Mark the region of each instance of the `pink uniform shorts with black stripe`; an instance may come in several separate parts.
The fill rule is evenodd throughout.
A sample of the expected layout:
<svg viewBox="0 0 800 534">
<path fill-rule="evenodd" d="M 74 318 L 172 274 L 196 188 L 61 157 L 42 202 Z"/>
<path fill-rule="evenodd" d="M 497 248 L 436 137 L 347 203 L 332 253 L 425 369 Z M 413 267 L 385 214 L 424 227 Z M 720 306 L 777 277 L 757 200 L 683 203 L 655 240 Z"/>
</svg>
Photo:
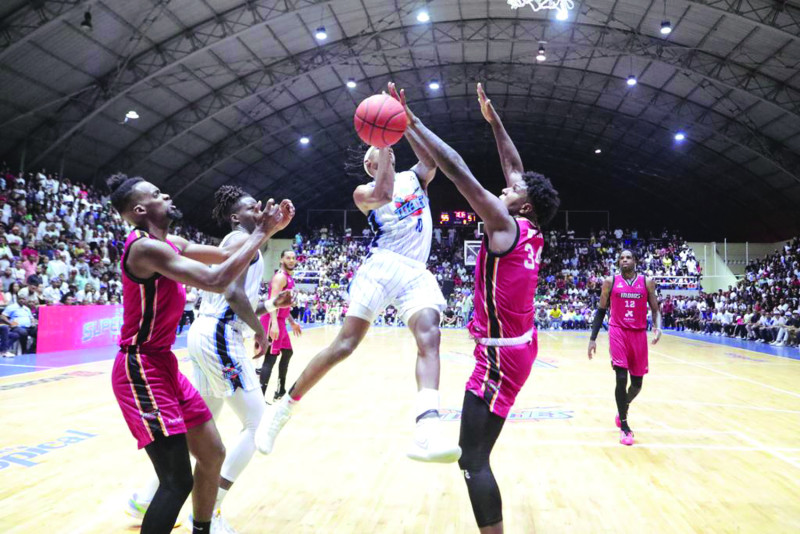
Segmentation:
<svg viewBox="0 0 800 534">
<path fill-rule="evenodd" d="M 274 355 L 280 354 L 281 349 L 285 349 L 292 350 L 292 346 L 290 337 L 284 320 L 282 324 L 279 324 L 279 335 L 277 340 L 271 341 L 271 346 L 270 353 Z"/>
<path fill-rule="evenodd" d="M 476 362 L 474 370 L 466 385 L 466 390 L 474 394 L 486 402 L 491 412 L 501 417 L 506 418 L 515 401 L 517 395 L 528 378 L 537 355 L 538 342 L 535 334 L 530 343 L 512 346 L 498 347 L 476 344 L 474 355 Z"/>
<path fill-rule="evenodd" d="M 183 433 L 210 420 L 212 415 L 203 399 L 185 376 L 179 371 L 177 357 L 170 351 L 160 352 L 156 354 L 142 354 L 133 348 L 117 353 L 112 372 L 112 384 L 114 393 L 130 431 L 137 440 L 140 449 L 152 442 L 157 435 L 169 436 Z"/>
<path fill-rule="evenodd" d="M 628 329 L 611 326 L 609 328 L 609 338 L 610 352 L 612 365 L 623 368 L 628 369 L 632 376 L 643 376 L 649 372 L 647 330 L 632 329 Z"/>
</svg>

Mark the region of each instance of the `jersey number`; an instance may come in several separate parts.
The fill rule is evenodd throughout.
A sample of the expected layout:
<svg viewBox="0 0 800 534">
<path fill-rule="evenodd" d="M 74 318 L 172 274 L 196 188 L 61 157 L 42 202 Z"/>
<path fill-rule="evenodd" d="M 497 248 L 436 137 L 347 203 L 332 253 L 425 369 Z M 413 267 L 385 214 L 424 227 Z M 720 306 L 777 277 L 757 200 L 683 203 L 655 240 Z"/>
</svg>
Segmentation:
<svg viewBox="0 0 800 534">
<path fill-rule="evenodd" d="M 422 218 L 418 218 L 417 221 L 415 228 L 416 231 L 418 232 L 422 232 L 423 230 L 423 223 Z"/>
<path fill-rule="evenodd" d="M 542 250 L 541 246 L 537 251 L 530 243 L 527 243 L 524 248 L 524 249 L 528 256 L 524 263 L 524 267 L 528 269 L 535 270 L 539 264 L 541 259 Z"/>
</svg>

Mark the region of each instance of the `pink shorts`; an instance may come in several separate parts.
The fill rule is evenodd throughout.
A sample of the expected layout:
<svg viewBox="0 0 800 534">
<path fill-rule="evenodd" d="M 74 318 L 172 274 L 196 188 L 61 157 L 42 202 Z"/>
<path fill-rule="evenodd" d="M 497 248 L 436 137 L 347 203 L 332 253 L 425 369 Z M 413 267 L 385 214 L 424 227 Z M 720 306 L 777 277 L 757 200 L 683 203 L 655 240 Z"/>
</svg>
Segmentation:
<svg viewBox="0 0 800 534">
<path fill-rule="evenodd" d="M 184 375 L 179 371 L 177 357 L 170 351 L 147 354 L 143 354 L 131 347 L 124 352 L 120 351 L 116 357 L 112 372 L 112 384 L 114 393 L 130 431 L 136 439 L 140 449 L 152 442 L 157 435 L 168 436 L 185 433 L 188 429 L 198 426 L 210 420 L 213 416 L 199 393 Z"/>
<path fill-rule="evenodd" d="M 473 372 L 466 385 L 466 390 L 474 394 L 486 402 L 491 412 L 501 417 L 506 418 L 515 401 L 517 395 L 529 376 L 538 352 L 538 341 L 535 334 L 532 341 L 526 344 L 507 347 L 500 347 L 476 345 L 474 353 L 476 364 Z"/>
<path fill-rule="evenodd" d="M 292 350 L 292 346 L 289 334 L 286 325 L 286 319 L 278 317 L 279 325 L 278 324 L 279 334 L 277 340 L 271 340 L 270 349 L 270 354 L 278 355 L 282 349 Z M 268 336 L 270 330 L 271 316 L 266 314 L 261 317 L 261 321 Z"/>
<path fill-rule="evenodd" d="M 610 352 L 612 365 L 623 368 L 628 369 L 632 376 L 643 376 L 648 373 L 649 369 L 648 360 L 648 347 L 647 334 L 646 330 L 640 330 L 628 329 L 611 326 L 609 328 L 609 336 Z"/>
</svg>

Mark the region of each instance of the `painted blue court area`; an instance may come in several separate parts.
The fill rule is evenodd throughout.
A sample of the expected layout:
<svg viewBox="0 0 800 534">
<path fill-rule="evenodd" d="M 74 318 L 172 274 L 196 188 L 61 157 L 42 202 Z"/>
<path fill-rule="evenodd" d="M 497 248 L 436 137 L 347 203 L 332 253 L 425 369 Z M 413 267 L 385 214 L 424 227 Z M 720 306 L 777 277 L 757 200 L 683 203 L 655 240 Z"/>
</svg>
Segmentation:
<svg viewBox="0 0 800 534">
<path fill-rule="evenodd" d="M 113 346 L 88 349 L 53 352 L 41 354 L 26 354 L 17 356 L 13 358 L 0 358 L 0 377 L 16 375 L 39 371 L 113 359 L 117 353 L 117 348 Z M 187 345 L 187 330 L 176 338 L 173 350 L 185 349 Z M 303 325 L 304 331 L 325 326 L 321 324 Z"/>
<path fill-rule="evenodd" d="M 778 347 L 755 342 L 721 336 L 713 336 L 682 331 L 665 330 L 664 333 L 678 337 L 736 348 L 748 350 L 768 355 L 792 359 L 796 360 L 800 360 L 800 349 L 792 347 Z"/>
<path fill-rule="evenodd" d="M 0 377 L 16 375 L 49 369 L 58 368 L 113 359 L 117 353 L 117 347 L 110 346 L 87 349 L 53 352 L 41 354 L 27 354 L 19 355 L 13 358 L 3 358 L 0 362 Z M 177 337 L 174 350 L 186 348 L 186 331 Z"/>
</svg>

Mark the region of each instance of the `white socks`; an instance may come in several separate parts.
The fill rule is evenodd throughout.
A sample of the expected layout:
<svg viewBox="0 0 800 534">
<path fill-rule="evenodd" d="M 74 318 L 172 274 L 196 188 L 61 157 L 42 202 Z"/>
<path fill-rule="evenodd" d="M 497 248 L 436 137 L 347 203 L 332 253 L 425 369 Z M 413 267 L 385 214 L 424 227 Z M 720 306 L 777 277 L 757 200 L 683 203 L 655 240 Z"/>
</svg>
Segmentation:
<svg viewBox="0 0 800 534">
<path fill-rule="evenodd" d="M 417 419 L 424 414 L 432 410 L 438 411 L 439 407 L 439 392 L 435 389 L 424 388 L 418 391 L 415 404 L 415 416 Z"/>
<path fill-rule="evenodd" d="M 221 506 L 223 501 L 225 497 L 228 492 L 228 490 L 222 488 L 218 488 L 218 493 L 215 504 L 214 509 L 215 512 L 221 509 Z"/>
</svg>

